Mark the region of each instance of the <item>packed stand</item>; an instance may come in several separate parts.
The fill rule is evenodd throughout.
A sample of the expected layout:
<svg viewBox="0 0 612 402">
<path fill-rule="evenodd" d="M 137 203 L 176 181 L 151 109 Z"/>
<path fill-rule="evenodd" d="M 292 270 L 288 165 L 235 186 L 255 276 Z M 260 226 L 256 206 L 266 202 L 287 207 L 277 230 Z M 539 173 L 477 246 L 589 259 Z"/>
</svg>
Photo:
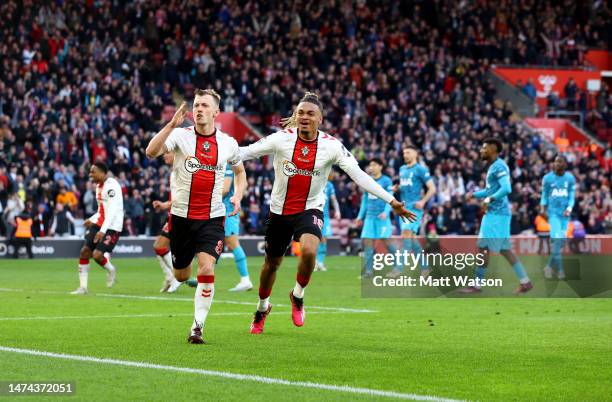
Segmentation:
<svg viewBox="0 0 612 402">
<path fill-rule="evenodd" d="M 319 92 L 325 106 L 324 128 L 341 139 L 364 165 L 370 157 L 382 157 L 387 163 L 387 173 L 395 177 L 401 163 L 401 145 L 411 143 L 419 146 L 440 190 L 430 206 L 430 221 L 439 233 L 475 233 L 480 208 L 472 202 L 462 203 L 465 192 L 483 183 L 483 168 L 476 160 L 479 139 L 498 134 L 508 146 L 506 156 L 514 173 L 514 233 L 532 229 L 541 180 L 553 154 L 540 138 L 525 130 L 507 105 L 496 103 L 493 87 L 485 77 L 491 63 L 570 65 L 580 64 L 586 47 L 606 45 L 605 9 L 535 1 L 477 2 L 392 2 L 372 1 L 308 3 L 214 1 L 203 4 L 187 1 L 53 3 L 35 7 L 29 2 L 8 1 L 1 4 L 0 37 L 0 202 L 3 218 L 0 235 L 10 232 L 12 219 L 25 208 L 34 218 L 36 235 L 68 235 L 75 232 L 75 221 L 95 212 L 95 191 L 87 177 L 89 161 L 102 160 L 110 164 L 123 189 L 126 213 L 125 235 L 157 234 L 164 214 L 153 209 L 152 200 L 167 200 L 169 170 L 159 161 L 146 160 L 144 147 L 160 126 L 164 107 L 190 95 L 194 87 L 214 87 L 223 94 L 225 110 L 238 112 L 259 122 L 263 132 L 269 132 L 289 113 L 305 89 Z M 591 233 L 601 233 L 610 217 L 609 173 L 595 168 L 589 155 L 571 155 L 580 188 L 576 214 Z M 247 233 L 260 233 L 268 212 L 272 180 L 271 172 L 260 162 L 248 162 L 249 190 L 243 201 L 243 222 Z M 355 218 L 362 194 L 340 171 L 334 180 L 343 218 Z"/>
</svg>

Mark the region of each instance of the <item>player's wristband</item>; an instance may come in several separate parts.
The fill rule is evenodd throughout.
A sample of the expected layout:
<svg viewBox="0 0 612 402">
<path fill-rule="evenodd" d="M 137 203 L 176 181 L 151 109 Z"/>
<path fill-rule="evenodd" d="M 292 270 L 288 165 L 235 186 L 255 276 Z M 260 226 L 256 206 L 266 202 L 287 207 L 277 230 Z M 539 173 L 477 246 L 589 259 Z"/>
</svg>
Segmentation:
<svg viewBox="0 0 612 402">
<path fill-rule="evenodd" d="M 488 204 L 489 203 L 493 200 L 492 199 L 491 197 L 486 197 L 484 200 L 484 202 Z"/>
</svg>

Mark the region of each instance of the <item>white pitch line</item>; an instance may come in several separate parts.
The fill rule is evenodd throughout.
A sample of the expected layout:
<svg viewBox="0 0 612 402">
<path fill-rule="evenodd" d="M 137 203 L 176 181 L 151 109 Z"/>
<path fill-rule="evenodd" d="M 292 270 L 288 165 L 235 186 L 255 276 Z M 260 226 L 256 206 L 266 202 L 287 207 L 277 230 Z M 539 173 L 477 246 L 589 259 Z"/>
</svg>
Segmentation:
<svg viewBox="0 0 612 402">
<path fill-rule="evenodd" d="M 89 293 L 92 296 L 114 298 L 121 298 L 147 300 L 172 301 L 193 302 L 193 298 L 175 297 L 151 296 L 131 295 L 123 294 L 93 293 Z M 378 310 L 345 308 L 341 307 L 335 307 L 313 306 L 306 304 L 305 308 L 310 309 L 344 312 L 357 313 L 377 313 Z M 215 299 L 213 303 L 229 304 L 254 306 L 256 303 L 251 302 L 224 300 Z M 37 290 L 31 289 L 32 292 L 44 294 L 53 294 L 62 295 L 68 293 L 56 291 Z M 26 291 L 25 289 L 5 288 L 0 288 L 0 291 L 9 292 L 22 292 Z M 278 304 L 274 303 L 274 307 L 291 307 L 287 304 Z"/>
<path fill-rule="evenodd" d="M 179 313 L 181 314 L 171 313 L 159 314 L 137 314 L 115 315 L 84 316 L 43 316 L 21 317 L 0 317 L 0 321 L 10 321 L 33 320 L 54 320 L 77 319 L 103 319 L 126 318 L 144 318 L 167 317 L 176 317 L 193 316 L 193 314 Z M 208 316 L 251 316 L 254 314 L 250 312 L 225 312 L 221 313 L 209 313 Z M 339 314 L 342 312 L 309 312 L 309 314 Z M 282 313 L 277 311 L 269 314 L 278 315 Z"/>
<path fill-rule="evenodd" d="M 316 389 L 323 390 L 380 397 L 411 400 L 442 402 L 458 402 L 456 400 L 427 395 L 422 395 L 364 388 L 353 387 L 346 385 L 337 385 L 300 381 L 293 381 L 277 378 L 210 370 L 163 365 L 143 362 L 121 360 L 88 356 L 65 354 L 34 350 L 0 346 L 0 351 L 13 353 L 47 357 L 61 359 L 96 363 L 120 366 L 134 367 L 179 372 L 183 372 L 242 381 L 249 381 L 267 384 Z"/>
</svg>

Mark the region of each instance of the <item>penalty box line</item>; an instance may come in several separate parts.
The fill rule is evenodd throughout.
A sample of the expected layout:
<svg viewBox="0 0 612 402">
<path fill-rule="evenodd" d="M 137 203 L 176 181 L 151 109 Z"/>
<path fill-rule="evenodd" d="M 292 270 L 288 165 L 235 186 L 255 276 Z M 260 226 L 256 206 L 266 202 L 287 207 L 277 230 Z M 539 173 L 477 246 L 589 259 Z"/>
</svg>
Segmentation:
<svg viewBox="0 0 612 402">
<path fill-rule="evenodd" d="M 90 296 L 113 298 L 120 298 L 146 300 L 172 301 L 193 302 L 193 298 L 153 296 L 147 296 L 123 294 L 95 293 L 89 293 Z M 332 311 L 352 313 L 378 313 L 378 310 L 364 309 L 358 309 L 339 307 L 312 306 L 307 304 L 304 306 L 309 309 Z M 9 292 L 21 292 L 30 291 L 35 293 L 63 295 L 68 293 L 64 292 L 43 290 L 8 288 L 0 288 L 0 291 Z M 213 303 L 255 306 L 257 303 L 250 302 L 214 299 Z M 290 307 L 290 304 L 278 304 L 274 303 L 274 307 Z"/>
<path fill-rule="evenodd" d="M 346 385 L 336 385 L 302 381 L 291 381 L 279 378 L 267 377 L 255 375 L 234 373 L 230 372 L 163 365 L 144 362 L 122 360 L 89 356 L 75 355 L 9 347 L 4 346 L 0 346 L 0 352 L 4 352 L 35 356 L 102 364 L 129 367 L 133 367 L 196 374 L 205 376 L 222 378 L 241 381 L 247 381 L 261 383 L 271 385 L 280 385 L 294 387 L 315 389 L 345 393 L 410 400 L 442 402 L 455 402 L 458 400 L 437 397 L 435 396 L 406 393 L 365 388 L 353 387 Z"/>
</svg>

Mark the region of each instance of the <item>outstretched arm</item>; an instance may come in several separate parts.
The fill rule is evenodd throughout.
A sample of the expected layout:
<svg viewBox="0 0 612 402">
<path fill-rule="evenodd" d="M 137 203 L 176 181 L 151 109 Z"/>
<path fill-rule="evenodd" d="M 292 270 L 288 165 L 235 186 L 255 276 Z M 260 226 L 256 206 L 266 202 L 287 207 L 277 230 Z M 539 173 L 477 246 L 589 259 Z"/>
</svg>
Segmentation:
<svg viewBox="0 0 612 402">
<path fill-rule="evenodd" d="M 275 152 L 275 143 L 279 135 L 283 135 L 283 133 L 274 133 L 266 137 L 262 138 L 258 141 L 245 147 L 240 147 L 240 161 L 248 160 L 258 158 L 262 156 L 271 154 Z"/>
<path fill-rule="evenodd" d="M 376 196 L 386 202 L 390 204 L 395 214 L 404 218 L 408 218 L 411 222 L 416 220 L 416 215 L 405 208 L 403 203 L 398 201 L 371 177 L 361 169 L 352 154 L 342 145 L 341 155 L 338 155 L 337 163 L 342 170 L 346 172 L 355 183 L 364 190 Z"/>
</svg>

